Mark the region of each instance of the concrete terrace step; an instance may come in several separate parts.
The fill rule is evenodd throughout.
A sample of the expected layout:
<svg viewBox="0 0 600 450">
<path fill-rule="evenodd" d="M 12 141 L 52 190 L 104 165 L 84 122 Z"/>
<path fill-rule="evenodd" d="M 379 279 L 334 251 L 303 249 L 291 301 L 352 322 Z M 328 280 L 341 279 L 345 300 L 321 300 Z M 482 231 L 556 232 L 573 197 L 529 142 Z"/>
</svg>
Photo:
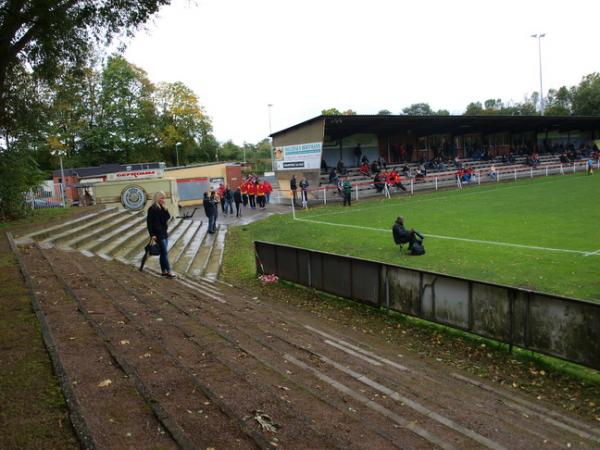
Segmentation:
<svg viewBox="0 0 600 450">
<path fill-rule="evenodd" d="M 94 253 L 102 248 L 106 248 L 113 240 L 117 240 L 123 236 L 127 236 L 131 230 L 137 230 L 140 226 L 145 228 L 147 218 L 142 215 L 134 215 L 118 227 L 107 233 L 101 235 L 97 238 L 89 241 L 78 248 L 81 250 L 87 250 Z"/>
<path fill-rule="evenodd" d="M 34 241 L 42 241 L 52 235 L 57 235 L 65 232 L 75 227 L 78 227 L 90 222 L 96 220 L 103 215 L 109 214 L 115 212 L 117 208 L 108 208 L 97 212 L 91 213 L 73 220 L 68 221 L 58 225 L 20 237 L 17 241 L 18 244 L 29 243 Z"/>
<path fill-rule="evenodd" d="M 85 236 L 90 232 L 104 226 L 105 224 L 110 223 L 128 213 L 123 210 L 114 210 L 110 213 L 106 214 L 100 216 L 94 220 L 67 230 L 61 233 L 52 235 L 43 240 L 43 243 L 55 245 L 63 245 L 79 236 Z"/>
<path fill-rule="evenodd" d="M 88 251 L 93 252 L 106 259 L 110 259 L 129 242 L 132 240 L 139 239 L 146 233 L 147 236 L 145 216 L 140 219 L 133 221 L 129 225 L 129 227 L 115 231 L 111 239 L 100 241 L 94 246 L 87 248 Z"/>
<path fill-rule="evenodd" d="M 203 274 L 208 280 L 216 280 L 222 264 L 225 244 L 225 239 L 227 232 L 227 226 L 222 224 L 219 228 L 218 233 L 213 243 L 212 249 Z"/>
<path fill-rule="evenodd" d="M 217 233 L 213 234 L 206 234 L 198 251 L 194 259 L 186 272 L 187 276 L 194 278 L 198 278 L 203 275 L 209 260 L 213 247 L 215 241 L 219 231 L 221 229 L 221 225 L 218 225 Z"/>
<path fill-rule="evenodd" d="M 143 213 L 139 212 L 137 213 L 130 213 L 121 215 L 117 217 L 112 221 L 96 227 L 92 230 L 82 236 L 78 236 L 72 240 L 66 241 L 64 246 L 82 250 L 88 250 L 92 251 L 104 242 L 110 239 L 121 232 L 125 231 L 141 221 L 145 220 Z"/>
</svg>

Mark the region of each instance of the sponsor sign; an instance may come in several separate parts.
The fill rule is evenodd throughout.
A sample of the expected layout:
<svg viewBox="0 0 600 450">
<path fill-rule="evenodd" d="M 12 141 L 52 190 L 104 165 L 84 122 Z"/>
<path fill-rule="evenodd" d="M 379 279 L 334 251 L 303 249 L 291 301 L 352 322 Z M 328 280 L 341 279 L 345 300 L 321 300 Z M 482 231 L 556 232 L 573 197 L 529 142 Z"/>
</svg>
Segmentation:
<svg viewBox="0 0 600 450">
<path fill-rule="evenodd" d="M 136 185 L 129 185 L 124 188 L 121 193 L 121 202 L 126 209 L 131 210 L 138 210 L 143 209 L 146 203 L 147 197 L 146 193 L 140 186 Z"/>
<path fill-rule="evenodd" d="M 112 173 L 107 175 L 107 181 L 130 180 L 152 178 L 159 178 L 163 177 L 164 173 L 164 169 L 143 169 L 145 170 L 128 171 Z"/>
<path fill-rule="evenodd" d="M 274 147 L 274 157 L 276 164 L 277 170 L 313 169 L 320 169 L 321 156 L 322 152 L 322 142 L 316 142 L 310 143 L 278 147 Z"/>
</svg>

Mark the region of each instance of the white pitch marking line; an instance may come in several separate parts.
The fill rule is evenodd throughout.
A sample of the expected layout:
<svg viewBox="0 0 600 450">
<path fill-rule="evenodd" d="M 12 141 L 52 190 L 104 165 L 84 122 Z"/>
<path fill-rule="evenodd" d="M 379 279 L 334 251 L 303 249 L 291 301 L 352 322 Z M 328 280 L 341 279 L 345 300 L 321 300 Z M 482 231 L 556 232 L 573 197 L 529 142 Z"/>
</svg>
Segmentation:
<svg viewBox="0 0 600 450">
<path fill-rule="evenodd" d="M 548 247 L 533 246 L 494 241 L 480 240 L 456 237 L 430 234 L 425 234 L 423 236 L 446 240 L 454 240 L 487 245 L 492 245 L 537 250 L 568 253 L 580 254 L 586 256 L 600 256 L 600 253 L 594 252 L 593 253 L 568 249 L 546 248 Z M 391 233 L 391 230 L 347 224 L 342 224 L 306 219 L 297 218 L 294 220 L 319 224 L 367 230 L 382 232 Z"/>
<path fill-rule="evenodd" d="M 448 450 L 456 448 L 451 444 L 442 440 L 428 431 L 379 404 L 371 400 L 365 396 L 356 392 L 343 384 L 314 368 L 309 366 L 303 362 L 288 354 L 284 354 L 284 359 L 303 369 L 312 373 L 319 379 L 327 383 L 339 391 L 347 395 L 367 407 L 383 415 L 399 425 L 408 429 L 433 444 Z"/>
<path fill-rule="evenodd" d="M 597 250 L 593 252 L 589 252 L 584 255 L 585 256 L 595 256 L 600 254 L 600 249 Z"/>
<path fill-rule="evenodd" d="M 450 419 L 435 412 L 419 403 L 412 400 L 385 386 L 380 384 L 364 375 L 354 371 L 335 362 L 325 356 L 321 356 L 322 360 L 355 379 L 399 402 L 447 427 L 456 431 L 464 435 L 489 448 L 497 450 L 506 449 L 503 446 L 457 423 Z"/>
<path fill-rule="evenodd" d="M 317 329 L 309 325 L 304 325 L 304 327 L 312 331 L 340 344 L 341 345 L 361 353 L 386 364 L 396 368 L 402 371 L 408 371 L 407 367 L 404 366 L 382 357 L 372 352 L 363 349 L 359 347 L 337 338 L 327 333 Z"/>
</svg>

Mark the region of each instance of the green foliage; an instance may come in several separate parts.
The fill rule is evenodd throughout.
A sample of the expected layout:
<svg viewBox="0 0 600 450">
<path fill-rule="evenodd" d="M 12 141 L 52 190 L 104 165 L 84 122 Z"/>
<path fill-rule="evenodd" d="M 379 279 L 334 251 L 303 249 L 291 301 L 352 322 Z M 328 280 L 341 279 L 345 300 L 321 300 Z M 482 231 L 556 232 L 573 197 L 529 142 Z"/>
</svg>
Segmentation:
<svg viewBox="0 0 600 450">
<path fill-rule="evenodd" d="M 43 177 L 36 163 L 28 151 L 22 149 L 17 146 L 14 146 L 0 152 L 0 173 L 4 175 L 0 177 L 0 221 L 11 220 L 21 217 L 27 214 L 30 210 L 26 202 L 27 193 L 33 188 L 39 185 Z"/>
<path fill-rule="evenodd" d="M 342 115 L 341 111 L 340 111 L 336 108 L 331 108 L 327 109 L 323 109 L 321 112 L 322 115 Z"/>
<path fill-rule="evenodd" d="M 163 5 L 169 4 L 171 0 L 59 0 L 55 1 L 41 0 L 0 0 L 0 124 L 4 123 L 6 99 L 4 93 L 11 80 L 8 75 L 12 67 L 21 63 L 30 67 L 37 76 L 50 80 L 54 79 L 61 66 L 75 62 L 84 62 L 89 53 L 93 41 L 108 43 L 112 38 L 124 32 L 130 34 L 149 19 Z"/>
<path fill-rule="evenodd" d="M 386 109 L 382 109 L 384 110 L 381 110 L 376 114 L 381 115 L 392 115 L 392 112 Z"/>
<path fill-rule="evenodd" d="M 402 109 L 402 114 L 406 115 L 417 116 L 427 116 L 434 115 L 433 111 L 428 103 L 416 103 Z"/>
<path fill-rule="evenodd" d="M 572 101 L 573 113 L 576 115 L 586 115 L 591 116 L 600 115 L 600 73 L 595 72 L 584 77 L 577 88 L 572 92 Z"/>
</svg>

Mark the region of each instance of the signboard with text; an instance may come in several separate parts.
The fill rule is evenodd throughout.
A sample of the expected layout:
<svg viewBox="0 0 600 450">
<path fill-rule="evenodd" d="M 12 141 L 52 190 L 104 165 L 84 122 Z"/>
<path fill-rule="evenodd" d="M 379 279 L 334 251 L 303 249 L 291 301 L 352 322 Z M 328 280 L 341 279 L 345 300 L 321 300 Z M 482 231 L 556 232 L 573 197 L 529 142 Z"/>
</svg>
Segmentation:
<svg viewBox="0 0 600 450">
<path fill-rule="evenodd" d="M 152 178 L 159 178 L 163 177 L 164 173 L 164 169 L 143 169 L 145 170 L 129 171 L 111 173 L 107 175 L 107 181 L 130 180 Z"/>
<path fill-rule="evenodd" d="M 319 169 L 321 164 L 322 142 L 315 142 L 313 143 L 309 143 L 278 147 L 274 147 L 274 157 L 277 170 Z"/>
</svg>

